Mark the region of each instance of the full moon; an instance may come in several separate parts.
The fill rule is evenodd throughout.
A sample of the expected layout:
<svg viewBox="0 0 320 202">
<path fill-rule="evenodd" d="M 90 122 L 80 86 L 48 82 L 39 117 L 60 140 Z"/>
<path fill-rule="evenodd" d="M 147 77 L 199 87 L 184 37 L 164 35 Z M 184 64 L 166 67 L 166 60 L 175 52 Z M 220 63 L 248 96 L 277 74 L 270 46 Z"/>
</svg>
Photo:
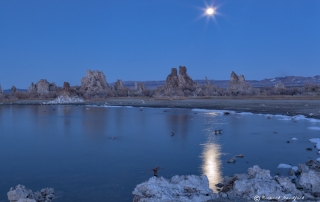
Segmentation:
<svg viewBox="0 0 320 202">
<path fill-rule="evenodd" d="M 213 15 L 215 11 L 214 8 L 207 8 L 206 10 L 206 14 L 209 15 Z"/>
</svg>

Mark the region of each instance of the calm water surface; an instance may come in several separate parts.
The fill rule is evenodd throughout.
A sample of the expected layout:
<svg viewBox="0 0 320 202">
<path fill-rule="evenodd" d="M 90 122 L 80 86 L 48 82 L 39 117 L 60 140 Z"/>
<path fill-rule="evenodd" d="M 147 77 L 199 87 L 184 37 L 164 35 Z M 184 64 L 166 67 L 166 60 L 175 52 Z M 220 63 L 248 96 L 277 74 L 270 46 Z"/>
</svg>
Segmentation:
<svg viewBox="0 0 320 202">
<path fill-rule="evenodd" d="M 269 119 L 262 115 L 233 114 L 226 116 L 214 111 L 202 111 L 187 109 L 170 109 L 166 112 L 159 108 L 144 108 L 142 112 L 139 108 L 117 107 L 71 106 L 0 106 L 0 201 L 7 201 L 7 193 L 10 187 L 22 184 L 35 191 L 45 187 L 53 187 L 58 197 L 55 202 L 70 201 L 132 201 L 132 190 L 136 185 L 149 179 L 153 174 L 147 170 L 159 166 L 165 169 L 159 171 L 159 175 L 169 179 L 174 175 L 207 174 L 212 188 L 223 176 L 247 172 L 247 168 L 257 164 L 266 169 L 270 169 L 272 173 L 279 172 L 286 175 L 287 169 L 277 169 L 278 163 L 286 163 L 295 165 L 317 158 L 317 152 L 308 139 L 320 136 L 320 130 L 311 130 L 307 128 L 319 129 L 319 122 L 311 122 L 307 120 L 299 120 L 295 122 L 279 116 L 273 116 Z M 244 154 L 244 158 L 239 160 L 234 164 L 229 164 L 225 162 L 236 154 Z M 214 135 L 214 129 L 223 129 L 223 135 Z M 314 151 L 307 151 L 306 147 L 312 147 Z M 298 138 L 297 142 L 290 140 L 294 137 Z M 172 138 L 171 132 L 176 133 Z"/>
</svg>

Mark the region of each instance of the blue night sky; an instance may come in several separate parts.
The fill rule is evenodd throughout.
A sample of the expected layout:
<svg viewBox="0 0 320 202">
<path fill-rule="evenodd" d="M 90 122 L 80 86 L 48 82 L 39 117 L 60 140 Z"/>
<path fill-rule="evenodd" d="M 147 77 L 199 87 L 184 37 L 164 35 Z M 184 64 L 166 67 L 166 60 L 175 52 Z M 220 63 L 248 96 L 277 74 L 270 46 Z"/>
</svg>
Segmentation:
<svg viewBox="0 0 320 202">
<path fill-rule="evenodd" d="M 188 68 L 188 74 L 194 79 L 202 79 L 206 76 L 210 79 L 229 79 L 231 71 L 245 75 L 246 79 L 260 79 L 291 75 L 300 76 L 314 76 L 320 74 L 320 0 L 314 0 L 218 0 L 214 1 L 188 0 L 126 0 L 89 1 L 77 0 L 0 0 L 0 84 L 6 89 L 14 85 L 19 88 L 27 88 L 30 84 L 44 78 L 61 86 L 65 80 L 72 85 L 80 85 L 80 79 L 85 76 L 86 69 L 101 70 L 105 73 L 108 82 L 113 82 L 117 79 L 142 81 L 151 80 L 164 80 L 172 67 L 183 65 Z M 206 4 L 218 6 L 215 20 L 200 16 L 205 12 L 200 8 L 205 8 Z"/>
</svg>

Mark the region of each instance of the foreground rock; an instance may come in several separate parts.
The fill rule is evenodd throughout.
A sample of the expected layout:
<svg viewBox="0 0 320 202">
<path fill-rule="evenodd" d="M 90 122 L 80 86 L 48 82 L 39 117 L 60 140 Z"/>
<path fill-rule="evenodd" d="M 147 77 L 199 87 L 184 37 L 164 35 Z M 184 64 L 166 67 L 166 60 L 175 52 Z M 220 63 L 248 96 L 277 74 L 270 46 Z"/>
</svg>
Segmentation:
<svg viewBox="0 0 320 202">
<path fill-rule="evenodd" d="M 53 188 L 49 188 L 41 189 L 41 191 L 33 192 L 22 185 L 18 185 L 14 188 L 11 188 L 7 194 L 9 202 L 49 202 L 53 200 L 54 198 L 54 190 Z"/>
<path fill-rule="evenodd" d="M 290 177 L 276 176 L 272 177 L 269 170 L 265 170 L 256 165 L 248 169 L 248 174 L 237 174 L 232 177 L 225 177 L 223 186 L 219 195 L 222 197 L 232 200 L 239 198 L 250 200 L 254 199 L 254 197 L 259 197 L 260 200 L 269 200 L 282 201 L 287 200 L 292 201 L 293 199 L 300 200 L 298 199 L 314 201 L 320 200 L 320 163 L 312 160 L 304 164 L 299 164 L 298 169 L 292 169 Z"/>
<path fill-rule="evenodd" d="M 236 174 L 232 177 L 228 176 L 224 178 L 222 182 L 216 185 L 219 194 L 215 194 L 209 187 L 208 179 L 205 175 L 201 177 L 192 175 L 190 176 L 175 176 L 170 180 L 153 177 L 148 181 L 138 185 L 133 192 L 135 202 L 139 201 L 143 202 L 160 201 L 176 202 L 193 201 L 252 201 L 263 201 L 267 200 L 272 201 L 297 201 L 301 200 L 308 201 L 320 201 L 320 162 L 311 160 L 304 164 L 299 164 L 297 170 L 293 166 L 289 177 L 277 176 L 272 177 L 269 170 L 262 169 L 256 165 L 248 169 L 248 174 Z"/>
<path fill-rule="evenodd" d="M 150 178 L 147 182 L 137 185 L 133 192 L 134 197 L 133 202 L 160 202 L 164 201 L 171 202 L 177 201 L 182 202 L 201 202 L 210 200 L 218 198 L 218 195 L 214 193 L 209 187 L 209 182 L 207 176 L 201 176 L 190 175 L 186 176 L 175 176 L 170 179 L 166 179 L 162 177 L 159 178 L 155 177 Z"/>
</svg>

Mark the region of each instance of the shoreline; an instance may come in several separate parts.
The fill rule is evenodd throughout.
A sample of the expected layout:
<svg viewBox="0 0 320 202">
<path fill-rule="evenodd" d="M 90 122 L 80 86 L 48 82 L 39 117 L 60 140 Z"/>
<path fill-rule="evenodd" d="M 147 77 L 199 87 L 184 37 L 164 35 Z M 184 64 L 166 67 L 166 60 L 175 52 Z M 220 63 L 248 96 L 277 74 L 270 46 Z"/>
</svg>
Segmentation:
<svg viewBox="0 0 320 202">
<path fill-rule="evenodd" d="M 126 97 L 124 98 L 111 98 L 100 100 L 95 100 L 73 103 L 44 104 L 45 103 L 53 100 L 19 100 L 14 102 L 0 103 L 0 106 L 5 105 L 84 105 L 82 106 L 91 105 L 97 105 L 124 106 L 141 107 L 164 108 L 184 108 L 195 109 L 222 110 L 231 110 L 237 112 L 250 112 L 256 114 L 260 114 L 283 115 L 290 116 L 303 115 L 307 118 L 311 118 L 320 119 L 320 99 L 289 99 L 286 97 L 276 99 L 270 98 L 257 98 L 251 97 L 231 99 L 229 98 L 195 98 L 173 99 L 175 98 L 167 99 L 155 99 L 143 97 L 131 98 Z"/>
</svg>

